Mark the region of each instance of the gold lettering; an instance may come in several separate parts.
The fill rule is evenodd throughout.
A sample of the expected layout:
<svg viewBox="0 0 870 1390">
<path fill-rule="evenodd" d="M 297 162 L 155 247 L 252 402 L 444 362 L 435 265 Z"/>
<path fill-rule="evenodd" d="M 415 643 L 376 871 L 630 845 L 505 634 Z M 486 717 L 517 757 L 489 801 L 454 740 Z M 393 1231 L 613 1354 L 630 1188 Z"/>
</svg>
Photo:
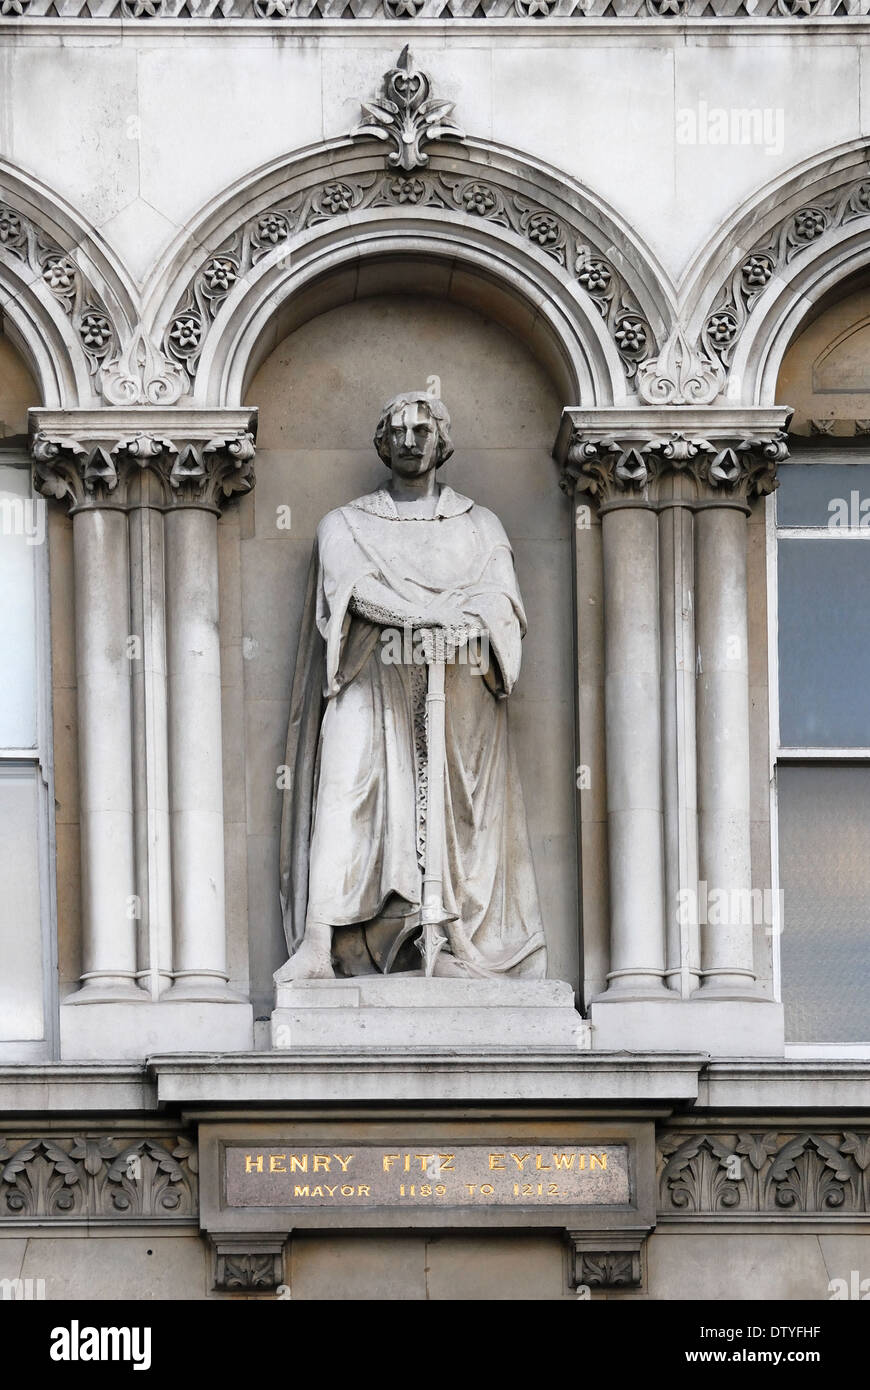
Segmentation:
<svg viewBox="0 0 870 1390">
<path fill-rule="evenodd" d="M 490 1170 L 503 1170 L 505 1167 L 504 1158 L 504 1154 L 498 1153 L 489 1153 L 489 1166 Z"/>
<path fill-rule="evenodd" d="M 575 1157 L 574 1153 L 568 1154 L 553 1154 L 554 1164 L 556 1168 L 565 1168 L 569 1169 L 573 1168 Z"/>
<path fill-rule="evenodd" d="M 248 1153 L 246 1160 L 245 1172 L 249 1173 L 253 1171 L 259 1172 L 263 1172 L 263 1155 L 258 1155 L 255 1157 Z"/>
<path fill-rule="evenodd" d="M 480 1191 L 481 1195 L 489 1196 L 494 1194 L 494 1188 L 491 1184 L 487 1184 L 480 1187 Z"/>
<path fill-rule="evenodd" d="M 421 1162 L 421 1170 L 425 1172 L 427 1168 L 427 1165 L 430 1159 L 434 1158 L 434 1155 L 430 1154 L 415 1154 L 414 1157 Z"/>
<path fill-rule="evenodd" d="M 307 1185 L 302 1186 L 298 1185 L 295 1185 L 294 1194 L 295 1197 L 309 1196 L 309 1186 Z"/>
<path fill-rule="evenodd" d="M 590 1167 L 594 1169 L 597 1166 L 602 1169 L 606 1169 L 607 1163 L 607 1153 L 605 1152 L 598 1155 L 594 1154 L 591 1155 L 591 1160 Z"/>
<path fill-rule="evenodd" d="M 536 1170 L 545 1170 L 550 1168 L 550 1164 L 542 1162 L 542 1155 L 537 1153 L 536 1158 Z"/>
<path fill-rule="evenodd" d="M 353 1158 L 353 1154 L 350 1154 L 343 1158 L 340 1154 L 334 1154 L 335 1159 L 340 1165 L 343 1173 L 346 1173 L 349 1165 Z"/>
<path fill-rule="evenodd" d="M 313 1155 L 313 1172 L 323 1171 L 330 1172 L 331 1160 L 328 1155 L 318 1154 Z"/>
<path fill-rule="evenodd" d="M 362 1185 L 358 1185 L 358 1196 L 364 1196 L 369 1197 L 371 1194 L 370 1188 L 368 1185 L 364 1185 L 360 1184 Z"/>
<path fill-rule="evenodd" d="M 581 1170 L 585 1169 L 586 1163 L 586 1154 L 581 1152 L 578 1156 L 578 1168 Z"/>
<path fill-rule="evenodd" d="M 455 1155 L 452 1153 L 438 1155 L 440 1162 L 440 1171 L 446 1171 L 455 1169 L 453 1162 Z"/>
<path fill-rule="evenodd" d="M 342 1196 L 354 1196 L 354 1189 L 352 1185 L 342 1185 L 340 1190 Z"/>
<path fill-rule="evenodd" d="M 322 1186 L 317 1185 L 311 1189 L 311 1197 L 323 1197 L 323 1190 Z"/>
<path fill-rule="evenodd" d="M 294 1155 L 290 1155 L 290 1172 L 292 1173 L 298 1170 L 304 1172 L 308 1172 L 308 1154 L 300 1156 Z"/>
<path fill-rule="evenodd" d="M 270 1155 L 269 1172 L 286 1173 L 287 1169 L 279 1164 L 279 1160 L 282 1160 L 286 1158 L 286 1154 L 281 1154 L 277 1155 Z"/>
<path fill-rule="evenodd" d="M 519 1155 L 511 1152 L 511 1157 L 516 1163 L 519 1169 L 522 1171 L 525 1163 L 530 1156 L 529 1154 Z"/>
<path fill-rule="evenodd" d="M 325 1190 L 330 1197 L 332 1198 L 337 1190 L 337 1186 L 330 1187 L 326 1185 Z"/>
<path fill-rule="evenodd" d="M 388 1153 L 383 1156 L 383 1171 L 388 1172 L 392 1169 L 393 1163 L 399 1160 L 400 1156 L 398 1153 Z"/>
</svg>

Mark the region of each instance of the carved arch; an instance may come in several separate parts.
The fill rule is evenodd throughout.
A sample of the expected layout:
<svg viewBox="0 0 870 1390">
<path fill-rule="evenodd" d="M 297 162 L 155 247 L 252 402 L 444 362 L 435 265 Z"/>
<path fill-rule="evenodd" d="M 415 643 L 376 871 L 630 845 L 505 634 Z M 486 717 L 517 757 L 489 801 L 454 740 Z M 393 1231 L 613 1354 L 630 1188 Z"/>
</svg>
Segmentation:
<svg viewBox="0 0 870 1390">
<path fill-rule="evenodd" d="M 378 142 L 344 139 L 319 146 L 261 168 L 212 203 L 175 244 L 154 279 L 156 289 L 146 305 L 146 327 L 154 342 L 187 374 L 195 403 L 227 407 L 241 400 L 253 368 L 276 339 L 268 335 L 291 302 L 329 272 L 358 270 L 376 260 L 398 265 L 410 259 L 455 267 L 464 276 L 492 282 L 524 309 L 531 338 L 546 340 L 561 364 L 566 399 L 614 405 L 633 399 L 638 369 L 661 348 L 672 318 L 666 278 L 650 253 L 602 202 L 552 169 L 490 143 L 438 141 L 430 145 L 426 167 L 407 172 L 389 169 Z"/>
<path fill-rule="evenodd" d="M 82 217 L 43 184 L 0 159 L 0 286 L 3 327 L 34 373 L 44 405 L 55 407 L 93 406 L 100 403 L 101 384 L 106 368 L 117 359 L 135 321 L 135 291 L 119 261 Z"/>
<path fill-rule="evenodd" d="M 688 275 L 684 303 L 684 320 L 690 341 L 697 342 L 703 355 L 727 374 L 724 398 L 747 405 L 773 405 L 779 371 L 785 352 L 814 306 L 836 286 L 870 264 L 870 142 L 860 139 L 806 161 L 776 179 L 741 208 L 697 258 Z"/>
</svg>

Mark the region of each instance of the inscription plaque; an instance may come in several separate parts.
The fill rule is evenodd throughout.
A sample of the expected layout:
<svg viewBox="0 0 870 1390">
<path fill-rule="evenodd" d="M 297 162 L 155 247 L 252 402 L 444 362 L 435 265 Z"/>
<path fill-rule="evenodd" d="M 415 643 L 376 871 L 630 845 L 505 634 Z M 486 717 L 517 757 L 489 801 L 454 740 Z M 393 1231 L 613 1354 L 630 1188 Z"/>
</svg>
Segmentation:
<svg viewBox="0 0 870 1390">
<path fill-rule="evenodd" d="M 225 1149 L 225 1202 L 229 1208 L 341 1207 L 431 1207 L 622 1206 L 631 1203 L 628 1145 L 597 1146 L 527 1145 L 460 1145 L 435 1149 L 403 1145 L 243 1146 L 228 1145 Z"/>
</svg>

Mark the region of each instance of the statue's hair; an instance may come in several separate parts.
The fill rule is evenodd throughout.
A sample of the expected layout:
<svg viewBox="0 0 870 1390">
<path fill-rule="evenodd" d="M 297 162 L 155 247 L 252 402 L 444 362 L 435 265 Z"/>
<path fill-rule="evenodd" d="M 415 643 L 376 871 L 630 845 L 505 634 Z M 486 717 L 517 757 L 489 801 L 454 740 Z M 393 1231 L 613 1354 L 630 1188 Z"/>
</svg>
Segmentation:
<svg viewBox="0 0 870 1390">
<path fill-rule="evenodd" d="M 397 408 L 403 405 L 413 403 L 421 403 L 426 405 L 437 426 L 436 467 L 440 467 L 453 454 L 453 445 L 450 435 L 450 416 L 441 399 L 424 391 L 409 391 L 396 394 L 383 408 L 376 429 L 373 442 L 378 455 L 388 467 L 391 463 L 389 440 L 389 430 L 391 417 Z"/>
</svg>

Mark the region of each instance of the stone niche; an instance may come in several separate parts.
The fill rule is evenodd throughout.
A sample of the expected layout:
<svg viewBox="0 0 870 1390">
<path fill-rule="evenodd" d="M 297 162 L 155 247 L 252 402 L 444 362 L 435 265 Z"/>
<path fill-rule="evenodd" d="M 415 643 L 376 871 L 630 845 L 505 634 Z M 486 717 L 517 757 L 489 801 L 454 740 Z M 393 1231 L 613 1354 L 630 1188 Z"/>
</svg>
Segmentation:
<svg viewBox="0 0 870 1390">
<path fill-rule="evenodd" d="M 239 506 L 241 569 L 248 908 L 252 987 L 256 1015 L 264 1015 L 273 1005 L 272 972 L 286 960 L 277 891 L 281 798 L 274 771 L 282 763 L 290 689 L 306 579 L 316 525 L 327 511 L 383 484 L 388 477 L 370 442 L 380 409 L 397 390 L 425 388 L 429 377 L 440 377 L 442 396 L 452 416 L 455 453 L 443 469 L 443 481 L 498 513 L 510 537 L 529 623 L 520 678 L 510 702 L 511 727 L 520 762 L 533 854 L 548 941 L 550 978 L 579 984 L 574 738 L 571 507 L 561 493 L 551 452 L 563 402 L 541 360 L 549 355 L 542 341 L 540 353 L 477 307 L 411 292 L 376 294 L 329 308 L 296 328 L 265 356 L 247 387 L 245 399 L 260 409 L 256 488 Z"/>
<path fill-rule="evenodd" d="M 866 443 L 870 408 L 870 279 L 864 275 L 852 279 L 847 286 L 839 285 L 815 307 L 783 358 L 777 384 L 777 399 L 795 407 L 790 431 L 797 435 L 835 438 L 862 437 Z"/>
</svg>

